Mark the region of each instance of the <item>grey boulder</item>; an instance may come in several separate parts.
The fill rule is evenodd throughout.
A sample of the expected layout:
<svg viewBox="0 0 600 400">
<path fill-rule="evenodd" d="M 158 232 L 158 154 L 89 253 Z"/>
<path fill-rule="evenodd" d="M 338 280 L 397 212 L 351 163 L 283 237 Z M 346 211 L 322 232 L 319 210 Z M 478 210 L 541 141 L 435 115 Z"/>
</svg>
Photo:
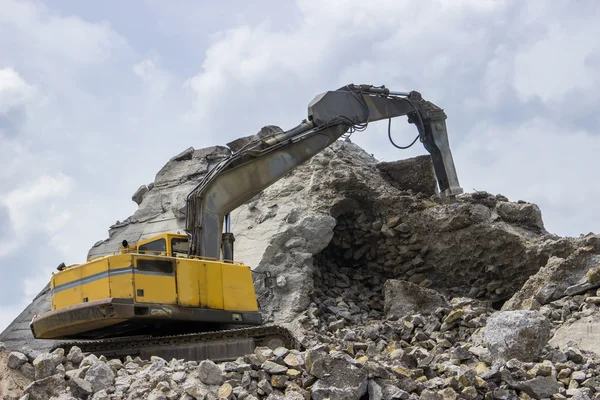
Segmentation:
<svg viewBox="0 0 600 400">
<path fill-rule="evenodd" d="M 64 378 L 59 375 L 53 375 L 43 379 L 37 380 L 33 382 L 25 388 L 24 393 L 25 395 L 29 395 L 29 400 L 47 400 L 54 396 L 59 396 L 66 388 L 66 384 Z"/>
<path fill-rule="evenodd" d="M 8 367 L 12 369 L 16 369 L 27 362 L 28 361 L 27 356 L 19 352 L 12 352 L 9 354 L 8 361 Z"/>
<path fill-rule="evenodd" d="M 84 399 L 91 395 L 93 392 L 92 386 L 90 382 L 80 378 L 74 375 L 69 381 L 69 386 L 72 394 L 76 397 Z"/>
<path fill-rule="evenodd" d="M 198 379 L 203 383 L 207 385 L 220 385 L 223 381 L 223 373 L 219 367 L 212 361 L 208 360 L 203 360 L 199 365 L 197 370 L 198 372 Z"/>
<path fill-rule="evenodd" d="M 312 370 L 312 374 L 318 378 L 317 382 L 313 385 L 311 394 L 312 399 L 317 400 L 322 400 L 326 399 L 335 400 L 358 400 L 367 393 L 368 383 L 366 370 L 343 359 L 337 358 L 332 358 L 328 356 L 317 360 L 314 364 Z"/>
<path fill-rule="evenodd" d="M 494 360 L 502 360 L 507 361 L 513 358 L 527 362 L 534 361 L 540 354 L 543 349 L 548 343 L 550 336 L 551 326 L 550 321 L 539 312 L 535 311 L 517 310 L 519 311 L 504 311 L 495 313 L 489 318 L 483 334 L 483 342 L 488 348 Z"/>
<path fill-rule="evenodd" d="M 111 367 L 104 362 L 98 361 L 89 368 L 85 376 L 85 381 L 89 382 L 92 388 L 93 392 L 97 392 L 112 385 L 115 380 L 115 375 Z"/>
<path fill-rule="evenodd" d="M 82 361 L 84 359 L 84 355 L 80 348 L 76 346 L 73 346 L 67 355 L 67 361 L 68 361 L 75 365 L 79 365 Z"/>
<path fill-rule="evenodd" d="M 58 363 L 56 358 L 53 354 L 43 353 L 37 356 L 33 362 L 33 366 L 35 371 L 35 379 L 38 380 L 46 378 L 53 375 L 57 372 L 56 368 Z"/>
</svg>

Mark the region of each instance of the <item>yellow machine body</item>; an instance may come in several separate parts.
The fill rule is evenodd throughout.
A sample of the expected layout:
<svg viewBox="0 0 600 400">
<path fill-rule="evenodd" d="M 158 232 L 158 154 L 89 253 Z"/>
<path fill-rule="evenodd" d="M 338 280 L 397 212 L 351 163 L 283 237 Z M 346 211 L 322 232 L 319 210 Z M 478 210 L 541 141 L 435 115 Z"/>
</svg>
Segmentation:
<svg viewBox="0 0 600 400">
<path fill-rule="evenodd" d="M 167 233 L 141 241 L 134 247 L 122 248 L 120 253 L 89 260 L 85 263 L 64 268 L 51 277 L 52 311 L 32 320 L 32 331 L 37 338 L 80 338 L 110 337 L 112 333 L 138 329 L 154 329 L 184 324 L 196 331 L 199 324 L 244 324 L 259 325 L 261 321 L 250 267 L 240 263 L 187 257 L 187 236 Z"/>
</svg>

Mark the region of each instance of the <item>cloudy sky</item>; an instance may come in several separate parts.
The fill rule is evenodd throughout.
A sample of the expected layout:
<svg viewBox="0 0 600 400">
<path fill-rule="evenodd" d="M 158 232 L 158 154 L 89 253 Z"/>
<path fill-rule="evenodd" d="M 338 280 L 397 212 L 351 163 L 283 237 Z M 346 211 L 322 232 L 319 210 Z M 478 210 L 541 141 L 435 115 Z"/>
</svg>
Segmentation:
<svg viewBox="0 0 600 400">
<path fill-rule="evenodd" d="M 0 271 L 0 332 L 46 283 L 56 264 L 83 262 L 91 244 L 106 237 L 108 226 L 131 215 L 136 207 L 130 197 L 139 186 L 149 182 L 169 158 L 190 146 L 197 148 L 220 144 L 255 132 L 268 123 L 289 129 L 306 116 L 306 105 L 318 93 L 350 83 L 370 83 L 404 91 L 416 90 L 446 110 L 451 145 L 461 184 L 466 191 L 483 190 L 537 203 L 542 210 L 548 231 L 571 236 L 600 230 L 600 186 L 597 182 L 597 156 L 600 152 L 600 11 L 599 1 L 373 0 L 223 1 L 102 1 L 56 0 L 45 2 L 0 0 Z M 377 123 L 351 138 L 381 160 L 393 160 L 427 153 L 421 146 L 403 152 L 388 145 L 385 123 Z M 393 125 L 398 142 L 411 140 L 416 131 L 400 119 Z"/>
</svg>

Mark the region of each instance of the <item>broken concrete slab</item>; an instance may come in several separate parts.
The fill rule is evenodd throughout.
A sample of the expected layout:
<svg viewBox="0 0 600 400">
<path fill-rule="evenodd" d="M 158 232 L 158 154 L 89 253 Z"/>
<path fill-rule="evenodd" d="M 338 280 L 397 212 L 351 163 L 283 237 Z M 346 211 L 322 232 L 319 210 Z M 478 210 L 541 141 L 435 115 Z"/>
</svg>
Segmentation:
<svg viewBox="0 0 600 400">
<path fill-rule="evenodd" d="M 600 256 L 598 252 L 600 248 L 597 240 L 600 236 L 594 235 L 577 241 L 565 240 L 557 246 L 557 254 L 563 255 L 568 254 L 564 257 L 554 256 L 549 258 L 547 263 L 535 274 L 530 276 L 519 291 L 518 291 L 503 305 L 502 310 L 515 310 L 525 307 L 525 302 L 534 300 L 543 305 L 565 296 L 581 293 L 600 285 L 600 279 L 595 279 L 594 269 L 600 265 Z M 574 290 L 578 285 L 581 290 Z"/>
<path fill-rule="evenodd" d="M 144 196 L 148 193 L 149 189 L 146 185 L 141 185 L 132 196 L 132 200 L 137 204 L 139 205 L 142 203 Z"/>
<path fill-rule="evenodd" d="M 431 196 L 437 193 L 437 185 L 431 157 L 427 155 L 423 155 L 405 160 L 401 160 L 390 162 L 380 162 L 376 164 L 377 168 L 383 172 L 383 176 L 397 189 L 405 191 L 410 191 L 415 194 L 420 193 L 427 196 Z"/>
<path fill-rule="evenodd" d="M 576 346 L 580 349 L 593 352 L 600 357 L 600 315 L 594 314 L 569 323 L 569 322 L 562 324 L 554 333 L 549 343 L 553 346 L 556 346 L 565 351 L 569 347 Z"/>
</svg>

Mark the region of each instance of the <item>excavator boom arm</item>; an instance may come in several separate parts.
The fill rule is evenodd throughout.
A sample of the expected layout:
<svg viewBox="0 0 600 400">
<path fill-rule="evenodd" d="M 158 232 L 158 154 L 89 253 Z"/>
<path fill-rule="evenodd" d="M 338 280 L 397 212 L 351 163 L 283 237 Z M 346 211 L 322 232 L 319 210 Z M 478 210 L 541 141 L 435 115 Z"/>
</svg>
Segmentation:
<svg viewBox="0 0 600 400">
<path fill-rule="evenodd" d="M 350 129 L 363 129 L 370 122 L 406 115 L 418 128 L 420 140 L 431 155 L 440 191 L 440 197 L 452 196 L 462 193 L 449 147 L 445 121 L 446 116 L 442 109 L 422 99 L 418 92 L 403 93 L 391 92 L 386 88 L 367 85 L 347 85 L 335 91 L 329 91 L 315 97 L 308 107 L 308 118 L 291 130 L 266 138 L 252 141 L 213 168 L 187 197 L 186 229 L 190 238 L 190 254 L 220 259 L 224 216 L 232 211 L 332 144 Z M 225 258 L 233 256 L 225 251 Z"/>
</svg>

